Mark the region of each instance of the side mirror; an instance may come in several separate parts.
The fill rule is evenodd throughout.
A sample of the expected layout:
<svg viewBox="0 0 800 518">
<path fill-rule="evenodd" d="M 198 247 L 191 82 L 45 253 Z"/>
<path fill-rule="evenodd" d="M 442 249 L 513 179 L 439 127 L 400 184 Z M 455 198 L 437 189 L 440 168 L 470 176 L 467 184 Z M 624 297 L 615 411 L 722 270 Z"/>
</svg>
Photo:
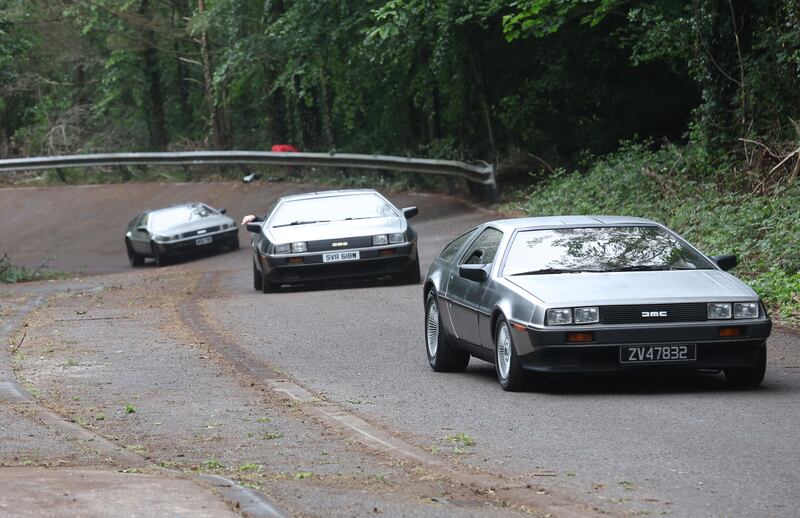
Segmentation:
<svg viewBox="0 0 800 518">
<path fill-rule="evenodd" d="M 262 225 L 259 223 L 249 223 L 246 225 L 246 229 L 248 232 L 255 233 L 261 233 L 262 229 Z"/>
<path fill-rule="evenodd" d="M 147 227 L 145 226 L 138 226 L 136 229 L 137 231 L 142 232 L 147 232 Z"/>
<path fill-rule="evenodd" d="M 410 219 L 415 216 L 419 214 L 419 209 L 415 206 L 410 206 L 412 207 L 408 207 L 401 209 L 406 219 Z"/>
<path fill-rule="evenodd" d="M 727 271 L 735 267 L 738 263 L 736 255 L 732 254 L 724 254 L 726 255 L 712 256 L 710 257 L 723 271 Z"/>
<path fill-rule="evenodd" d="M 481 283 L 485 281 L 489 278 L 489 271 L 492 264 L 464 264 L 459 267 L 459 276 L 466 279 Z"/>
<path fill-rule="evenodd" d="M 227 209 L 223 208 L 218 210 L 220 214 L 225 214 L 227 213 Z"/>
</svg>

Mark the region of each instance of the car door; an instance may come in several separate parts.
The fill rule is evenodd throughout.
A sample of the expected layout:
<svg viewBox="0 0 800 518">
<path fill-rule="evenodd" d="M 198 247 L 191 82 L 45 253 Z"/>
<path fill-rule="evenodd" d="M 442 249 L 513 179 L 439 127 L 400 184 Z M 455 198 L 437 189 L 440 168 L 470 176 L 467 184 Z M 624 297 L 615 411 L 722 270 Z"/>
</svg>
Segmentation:
<svg viewBox="0 0 800 518">
<path fill-rule="evenodd" d="M 464 278 L 459 275 L 458 267 L 464 264 L 491 264 L 494 260 L 498 247 L 503 235 L 501 231 L 492 227 L 486 227 L 466 249 L 450 273 L 447 285 L 446 296 L 448 303 L 448 309 L 455 333 L 458 338 L 474 345 L 481 345 L 478 322 L 481 303 L 488 281 L 478 282 Z"/>
<path fill-rule="evenodd" d="M 150 245 L 150 238 L 149 234 L 146 230 L 148 219 L 148 214 L 146 213 L 140 215 L 134 223 L 131 229 L 131 236 L 130 238 L 133 249 L 138 253 L 143 254 L 148 254 L 151 252 Z M 145 230 L 140 230 L 141 228 L 145 228 Z"/>
</svg>

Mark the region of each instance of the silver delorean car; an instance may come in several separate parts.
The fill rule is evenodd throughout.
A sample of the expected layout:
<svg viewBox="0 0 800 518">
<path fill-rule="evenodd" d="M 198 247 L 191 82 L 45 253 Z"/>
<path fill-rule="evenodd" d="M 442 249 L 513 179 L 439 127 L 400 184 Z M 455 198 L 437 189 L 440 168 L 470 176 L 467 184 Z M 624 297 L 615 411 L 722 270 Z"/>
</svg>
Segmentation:
<svg viewBox="0 0 800 518">
<path fill-rule="evenodd" d="M 417 235 L 407 220 L 419 213 L 415 206 L 399 209 L 373 189 L 357 189 L 307 193 L 280 198 L 266 216 L 247 224 L 247 230 L 252 233 L 253 271 L 254 288 L 265 293 L 278 290 L 283 284 L 304 284 L 330 280 L 370 277 L 392 276 L 409 283 L 420 283 L 420 267 L 417 246 Z"/>
<path fill-rule="evenodd" d="M 772 324 L 757 293 L 727 271 L 736 265 L 735 255 L 706 256 L 666 227 L 648 219 L 610 216 L 565 216 L 501 220 L 486 223 L 454 239 L 437 255 L 424 280 L 425 334 L 428 362 L 435 371 L 459 371 L 466 368 L 471 355 L 494 364 L 499 383 L 505 391 L 518 389 L 530 373 L 612 372 L 653 369 L 722 370 L 729 384 L 739 387 L 756 387 L 764 378 L 766 363 L 766 342 Z"/>
<path fill-rule="evenodd" d="M 139 214 L 129 222 L 125 237 L 125 244 L 129 261 L 132 266 L 142 266 L 146 257 L 152 257 L 157 266 L 162 266 L 178 255 L 214 248 L 221 248 L 233 250 L 239 249 L 238 226 L 234 220 L 225 214 L 225 209 L 217 210 L 203 203 L 192 202 L 144 212 Z"/>
</svg>

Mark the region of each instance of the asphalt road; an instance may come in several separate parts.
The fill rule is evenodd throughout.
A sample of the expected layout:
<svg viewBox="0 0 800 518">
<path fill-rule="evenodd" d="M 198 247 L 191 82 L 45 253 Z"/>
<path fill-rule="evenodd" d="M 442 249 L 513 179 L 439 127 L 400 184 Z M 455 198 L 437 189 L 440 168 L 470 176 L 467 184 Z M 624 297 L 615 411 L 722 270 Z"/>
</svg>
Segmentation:
<svg viewBox="0 0 800 518">
<path fill-rule="evenodd" d="M 216 272 L 219 282 L 212 297 L 203 302 L 206 315 L 253 357 L 279 369 L 310 390 L 418 446 L 446 456 L 449 461 L 510 475 L 564 492 L 612 514 L 671 514 L 679 516 L 800 516 L 799 492 L 800 428 L 800 336 L 777 328 L 768 342 L 769 362 L 765 381 L 757 391 L 729 391 L 721 375 L 703 375 L 679 378 L 581 377 L 555 378 L 522 393 L 505 393 L 497 386 L 492 365 L 474 359 L 466 373 L 438 375 L 427 366 L 423 341 L 423 307 L 420 287 L 375 283 L 295 290 L 265 295 L 252 290 L 249 250 L 244 245 L 241 251 L 172 264 L 165 271 Z M 300 184 L 256 187 L 191 185 L 182 191 L 169 187 L 145 186 L 127 197 L 111 187 L 82 188 L 87 194 L 76 197 L 77 190 L 48 191 L 47 224 L 36 217 L 33 199 L 0 188 L 0 244 L 12 237 L 18 240 L 17 259 L 32 264 L 44 255 L 52 255 L 51 264 L 64 269 L 80 268 L 89 273 L 128 270 L 122 244 L 123 225 L 136 213 L 135 206 L 196 199 L 226 204 L 233 216 L 264 209 L 278 194 L 305 190 Z M 419 205 L 421 216 L 411 221 L 419 233 L 423 271 L 434 254 L 453 236 L 494 215 L 453 198 L 427 195 L 402 194 L 388 196 L 399 205 Z M 458 434 L 474 439 L 474 445 L 455 444 L 452 440 Z M 90 235 L 82 235 L 86 221 L 94 222 Z M 9 216 L 13 204 L 23 215 Z"/>
</svg>

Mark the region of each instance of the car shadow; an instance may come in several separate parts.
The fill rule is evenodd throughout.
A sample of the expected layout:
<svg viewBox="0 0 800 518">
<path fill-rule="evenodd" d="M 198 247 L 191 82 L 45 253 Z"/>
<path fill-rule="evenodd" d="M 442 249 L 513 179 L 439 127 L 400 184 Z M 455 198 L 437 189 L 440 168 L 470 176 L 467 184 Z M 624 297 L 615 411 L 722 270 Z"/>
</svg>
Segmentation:
<svg viewBox="0 0 800 518">
<path fill-rule="evenodd" d="M 722 373 L 704 372 L 652 370 L 648 371 L 593 374 L 551 374 L 529 373 L 520 392 L 570 396 L 595 395 L 634 395 L 713 393 L 717 392 L 732 393 L 751 393 L 761 395 L 768 393 L 785 392 L 786 387 L 776 380 L 770 380 L 768 372 L 763 384 L 755 389 L 742 389 L 730 387 Z M 473 363 L 469 367 L 467 373 L 497 384 L 497 380 L 494 365 L 485 362 Z"/>
<path fill-rule="evenodd" d="M 362 288 L 385 287 L 410 285 L 420 286 L 420 283 L 409 283 L 401 278 L 386 276 L 387 277 L 356 279 L 338 280 L 300 284 L 285 285 L 281 287 L 280 292 L 301 292 L 356 289 Z"/>
</svg>

